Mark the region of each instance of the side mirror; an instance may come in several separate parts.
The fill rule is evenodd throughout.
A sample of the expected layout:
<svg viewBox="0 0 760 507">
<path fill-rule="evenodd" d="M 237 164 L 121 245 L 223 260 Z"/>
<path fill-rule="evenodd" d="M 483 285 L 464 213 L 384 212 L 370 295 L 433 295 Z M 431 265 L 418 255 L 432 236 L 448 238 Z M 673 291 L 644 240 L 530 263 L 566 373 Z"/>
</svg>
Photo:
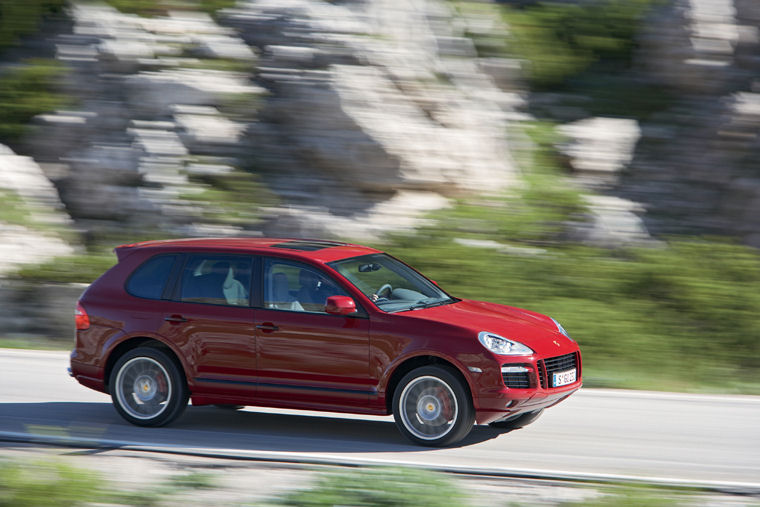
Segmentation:
<svg viewBox="0 0 760 507">
<path fill-rule="evenodd" d="M 356 305 L 353 299 L 347 296 L 331 296 L 327 298 L 325 310 L 328 314 L 337 315 L 347 315 L 356 312 Z"/>
</svg>

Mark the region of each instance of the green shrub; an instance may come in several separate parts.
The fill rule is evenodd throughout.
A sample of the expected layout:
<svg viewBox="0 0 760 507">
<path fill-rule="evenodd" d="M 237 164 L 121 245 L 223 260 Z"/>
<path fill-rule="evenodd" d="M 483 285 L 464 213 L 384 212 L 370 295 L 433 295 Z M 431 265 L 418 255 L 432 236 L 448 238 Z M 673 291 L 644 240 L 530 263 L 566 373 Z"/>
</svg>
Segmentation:
<svg viewBox="0 0 760 507">
<path fill-rule="evenodd" d="M 40 20 L 43 15 L 60 12 L 66 4 L 66 0 L 0 0 L 0 50 L 15 43 L 19 37 L 34 33 L 38 28 Z"/>
<path fill-rule="evenodd" d="M 694 494 L 672 488 L 661 488 L 650 486 L 630 486 L 606 488 L 603 495 L 594 499 L 586 499 L 580 502 L 565 502 L 560 505 L 563 507 L 674 507 L 682 505 L 692 505 L 696 504 Z"/>
<path fill-rule="evenodd" d="M 67 257 L 58 257 L 38 265 L 28 265 L 19 269 L 13 277 L 35 282 L 46 283 L 91 283 L 108 269 L 116 263 L 116 257 L 112 254 L 87 254 Z"/>
<path fill-rule="evenodd" d="M 64 73 L 63 66 L 54 60 L 29 60 L 19 67 L 0 75 L 0 140 L 12 140 L 21 137 L 28 129 L 27 124 L 35 115 L 56 110 L 66 105 L 68 101 L 63 95 L 55 92 L 55 83 Z"/>
<path fill-rule="evenodd" d="M 519 9 L 507 6 L 503 6 L 503 15 L 511 30 L 511 46 L 514 52 L 528 61 L 531 81 L 534 87 L 541 88 L 554 87 L 563 83 L 569 78 L 586 70 L 593 64 L 602 61 L 616 68 L 629 66 L 635 43 L 634 36 L 647 12 L 658 0 L 595 0 L 578 4 L 545 2 Z"/>
<path fill-rule="evenodd" d="M 97 501 L 101 496 L 98 479 L 93 473 L 78 469 L 62 464 L 46 462 L 26 463 L 0 462 L 0 507 L 44 507 L 54 504 L 62 507 L 83 505 Z"/>
<path fill-rule="evenodd" d="M 106 2 L 122 12 L 137 14 L 143 16 L 153 16 L 166 15 L 169 10 L 198 10 L 206 12 L 213 15 L 219 10 L 226 8 L 232 7 L 236 4 L 236 0 L 132 0 L 106 0 Z"/>
<path fill-rule="evenodd" d="M 349 472 L 326 474 L 321 476 L 313 487 L 307 490 L 286 494 L 280 503 L 284 505 L 303 507 L 333 506 L 410 507 L 454 507 L 466 505 L 465 496 L 443 475 L 422 470 L 408 469 L 361 469 Z"/>
</svg>

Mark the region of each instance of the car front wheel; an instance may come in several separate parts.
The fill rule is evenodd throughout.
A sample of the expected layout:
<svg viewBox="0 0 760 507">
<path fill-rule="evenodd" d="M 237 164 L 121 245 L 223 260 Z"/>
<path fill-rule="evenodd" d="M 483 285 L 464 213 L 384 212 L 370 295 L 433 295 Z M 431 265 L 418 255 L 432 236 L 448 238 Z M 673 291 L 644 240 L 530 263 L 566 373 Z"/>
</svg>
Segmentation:
<svg viewBox="0 0 760 507">
<path fill-rule="evenodd" d="M 457 376 L 447 369 L 437 366 L 425 366 L 411 371 L 402 378 L 394 393 L 393 402 L 393 412 L 395 421 L 401 433 L 417 444 L 428 446 L 444 446 L 458 442 L 470 432 L 473 426 L 475 417 L 470 396 Z"/>
<path fill-rule="evenodd" d="M 111 373 L 109 386 L 114 406 L 119 414 L 130 423 L 142 426 L 162 426 L 176 419 L 185 409 L 188 399 L 188 391 L 184 376 L 174 361 L 163 350 L 147 347 L 141 347 L 129 351 L 119 358 Z"/>
</svg>

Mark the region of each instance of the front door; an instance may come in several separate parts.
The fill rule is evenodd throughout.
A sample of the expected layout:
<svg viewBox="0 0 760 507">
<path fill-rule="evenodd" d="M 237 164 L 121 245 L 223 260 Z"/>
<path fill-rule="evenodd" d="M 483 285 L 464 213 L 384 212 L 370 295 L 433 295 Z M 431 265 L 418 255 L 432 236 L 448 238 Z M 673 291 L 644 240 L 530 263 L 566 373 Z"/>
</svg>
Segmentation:
<svg viewBox="0 0 760 507">
<path fill-rule="evenodd" d="M 327 314 L 324 310 L 326 297 L 333 295 L 348 295 L 336 282 L 318 268 L 297 262 L 268 257 L 263 264 L 263 308 L 255 310 L 256 331 L 258 350 L 258 397 L 270 405 L 277 405 L 321 408 L 346 406 L 355 407 L 366 407 L 370 393 L 375 395 L 375 383 L 370 380 L 368 363 L 369 347 L 369 319 L 360 311 L 347 317 Z"/>
</svg>

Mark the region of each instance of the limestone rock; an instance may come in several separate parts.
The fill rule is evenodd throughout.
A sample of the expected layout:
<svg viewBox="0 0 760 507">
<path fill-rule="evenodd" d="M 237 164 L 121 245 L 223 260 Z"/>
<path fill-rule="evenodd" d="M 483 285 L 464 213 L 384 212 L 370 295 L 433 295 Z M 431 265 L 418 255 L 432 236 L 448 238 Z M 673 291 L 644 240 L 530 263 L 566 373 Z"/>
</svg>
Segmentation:
<svg viewBox="0 0 760 507">
<path fill-rule="evenodd" d="M 632 160 L 635 148 L 641 134 L 641 130 L 636 120 L 613 118 L 595 117 L 560 126 L 559 131 L 569 139 L 559 150 L 569 158 L 569 162 L 578 180 L 587 185 L 594 187 L 616 184 L 620 173 Z"/>
<path fill-rule="evenodd" d="M 243 94 L 257 94 L 266 93 L 263 89 L 249 83 L 245 76 L 227 72 L 202 69 L 179 69 L 156 72 L 144 72 L 126 77 L 125 84 L 129 94 L 128 99 L 133 110 L 139 114 L 166 115 L 170 114 L 175 104 L 194 105 L 218 105 L 231 96 Z"/>
</svg>

